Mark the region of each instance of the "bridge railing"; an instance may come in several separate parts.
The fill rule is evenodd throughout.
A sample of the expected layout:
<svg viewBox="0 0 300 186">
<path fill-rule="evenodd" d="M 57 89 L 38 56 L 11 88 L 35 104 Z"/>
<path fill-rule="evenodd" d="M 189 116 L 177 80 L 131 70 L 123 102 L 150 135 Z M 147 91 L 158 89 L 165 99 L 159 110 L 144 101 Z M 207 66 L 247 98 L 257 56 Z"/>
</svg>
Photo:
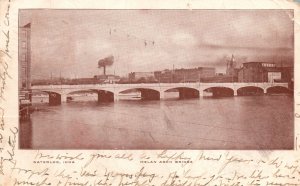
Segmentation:
<svg viewBox="0 0 300 186">
<path fill-rule="evenodd" d="M 127 88 L 133 87 L 131 88 L 138 87 L 177 87 L 192 86 L 196 87 L 205 86 L 221 86 L 219 85 L 228 86 L 255 86 L 259 87 L 274 86 L 286 86 L 289 84 L 287 83 L 276 83 L 264 82 L 260 83 L 254 82 L 255 83 L 247 82 L 239 82 L 219 83 L 204 83 L 194 82 L 192 83 L 153 83 L 127 84 L 92 84 L 72 85 L 36 85 L 32 86 L 32 89 L 61 89 L 76 88 L 81 89 L 88 88 L 86 89 L 100 88 L 104 88 L 125 87 L 129 87 Z"/>
</svg>

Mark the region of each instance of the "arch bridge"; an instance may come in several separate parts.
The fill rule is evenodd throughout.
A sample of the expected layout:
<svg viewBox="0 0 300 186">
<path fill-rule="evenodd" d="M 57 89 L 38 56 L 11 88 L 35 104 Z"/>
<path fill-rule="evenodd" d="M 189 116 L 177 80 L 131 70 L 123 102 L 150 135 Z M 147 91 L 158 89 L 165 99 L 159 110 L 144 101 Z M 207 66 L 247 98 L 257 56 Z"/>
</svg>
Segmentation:
<svg viewBox="0 0 300 186">
<path fill-rule="evenodd" d="M 98 102 L 111 102 L 119 100 L 119 94 L 125 91 L 136 90 L 141 91 L 141 98 L 145 100 L 157 100 L 164 99 L 165 92 L 174 90 L 179 92 L 179 98 L 192 98 L 203 97 L 207 93 L 216 96 L 232 96 L 252 94 L 256 94 L 258 93 L 263 94 L 271 92 L 275 90 L 288 91 L 288 83 L 270 83 L 266 82 L 260 83 L 198 83 L 163 83 L 141 84 L 104 84 L 60 85 L 46 85 L 32 86 L 32 91 L 38 91 L 48 93 L 49 97 L 49 105 L 58 105 L 66 101 L 67 95 L 73 92 L 82 91 L 90 91 L 98 94 Z"/>
</svg>

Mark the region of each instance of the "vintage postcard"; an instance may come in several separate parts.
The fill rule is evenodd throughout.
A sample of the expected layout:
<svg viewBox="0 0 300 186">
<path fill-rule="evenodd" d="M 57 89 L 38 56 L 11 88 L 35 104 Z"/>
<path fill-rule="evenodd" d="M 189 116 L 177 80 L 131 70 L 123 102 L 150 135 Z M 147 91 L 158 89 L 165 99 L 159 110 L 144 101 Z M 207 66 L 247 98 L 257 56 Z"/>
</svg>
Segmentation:
<svg viewBox="0 0 300 186">
<path fill-rule="evenodd" d="M 208 1 L 167 1 L 163 3 L 156 1 L 129 1 L 125 3 L 106 1 L 61 1 L 55 4 L 51 1 L 33 1 L 29 2 L 4 0 L 0 5 L 1 52 L 0 57 L 1 119 L 0 148 L 1 158 L 0 175 L 1 185 L 88 185 L 169 185 L 300 185 L 299 132 L 299 83 L 297 79 L 299 51 L 299 6 L 298 2 L 265 0 L 260 2 L 244 1 L 233 5 L 231 1 L 212 2 Z"/>
</svg>

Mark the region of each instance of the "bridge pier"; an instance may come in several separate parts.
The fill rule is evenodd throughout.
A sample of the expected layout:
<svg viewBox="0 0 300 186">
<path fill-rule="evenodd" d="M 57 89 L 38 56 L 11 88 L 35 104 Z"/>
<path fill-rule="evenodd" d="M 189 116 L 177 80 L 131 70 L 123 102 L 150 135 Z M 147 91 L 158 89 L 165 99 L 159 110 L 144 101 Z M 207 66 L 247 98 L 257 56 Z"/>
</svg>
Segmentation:
<svg viewBox="0 0 300 186">
<path fill-rule="evenodd" d="M 234 96 L 238 96 L 237 89 L 232 90 L 234 91 Z"/>
<path fill-rule="evenodd" d="M 199 98 L 203 98 L 204 96 L 204 90 L 199 90 Z"/>
<path fill-rule="evenodd" d="M 165 92 L 164 91 L 160 91 L 160 98 L 161 100 L 165 99 Z"/>
<path fill-rule="evenodd" d="M 67 100 L 67 95 L 65 94 L 61 94 L 61 103 L 68 101 Z"/>
<path fill-rule="evenodd" d="M 114 101 L 119 101 L 119 97 L 118 93 L 114 93 Z"/>
</svg>

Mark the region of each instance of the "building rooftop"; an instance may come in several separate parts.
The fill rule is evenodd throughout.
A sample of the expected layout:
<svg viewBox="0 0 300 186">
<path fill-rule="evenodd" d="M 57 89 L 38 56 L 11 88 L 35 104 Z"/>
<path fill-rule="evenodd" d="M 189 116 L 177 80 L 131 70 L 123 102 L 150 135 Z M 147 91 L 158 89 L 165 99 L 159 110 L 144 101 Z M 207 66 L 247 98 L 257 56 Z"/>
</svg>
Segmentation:
<svg viewBox="0 0 300 186">
<path fill-rule="evenodd" d="M 256 63 L 260 63 L 263 64 L 261 63 L 272 64 L 276 64 L 272 62 L 258 62 L 252 61 L 250 62 L 244 62 L 243 64 Z"/>
<path fill-rule="evenodd" d="M 276 67 L 276 64 L 272 62 L 246 62 L 242 64 L 244 65 L 242 66 L 249 65 L 261 65 L 263 67 Z"/>
</svg>

